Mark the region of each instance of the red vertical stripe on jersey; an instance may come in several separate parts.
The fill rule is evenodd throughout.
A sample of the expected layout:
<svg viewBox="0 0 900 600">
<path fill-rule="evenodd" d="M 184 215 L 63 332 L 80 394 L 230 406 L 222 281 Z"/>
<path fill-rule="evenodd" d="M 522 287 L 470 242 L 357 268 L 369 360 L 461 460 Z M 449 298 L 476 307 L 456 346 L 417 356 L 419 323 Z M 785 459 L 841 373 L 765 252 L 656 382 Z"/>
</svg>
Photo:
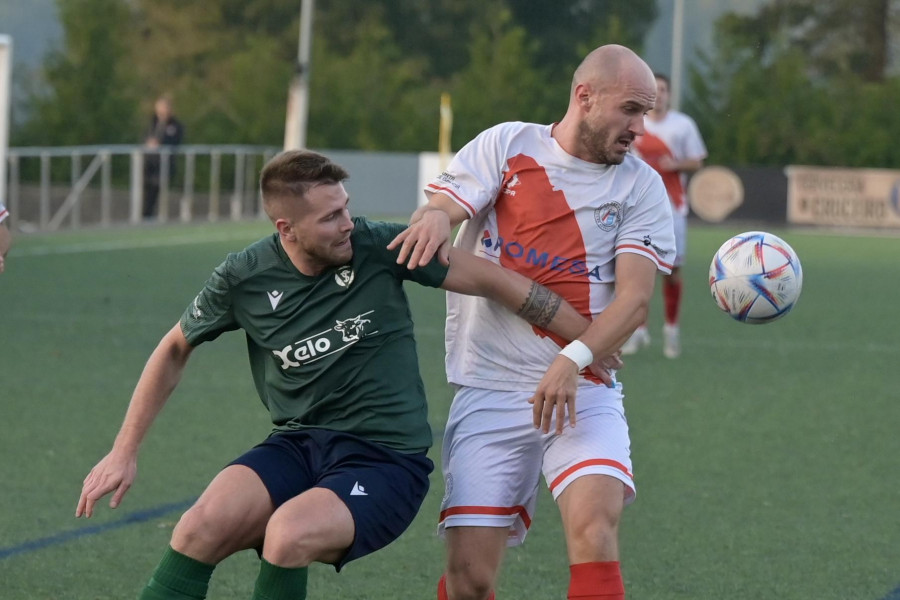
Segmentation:
<svg viewBox="0 0 900 600">
<path fill-rule="evenodd" d="M 590 286 L 586 268 L 574 268 L 578 261 L 586 266 L 586 252 L 581 230 L 563 192 L 554 188 L 545 170 L 532 158 L 521 154 L 508 159 L 508 171 L 505 176 L 495 206 L 499 238 L 504 241 L 499 263 L 549 288 L 567 300 L 580 313 L 590 319 Z M 549 336 L 562 347 L 568 342 L 541 328 L 533 327 L 539 335 Z"/>
<path fill-rule="evenodd" d="M 662 157 L 667 156 L 674 158 L 670 149 L 662 139 L 646 131 L 646 133 L 635 140 L 635 145 L 642 159 L 660 174 L 670 199 L 675 208 L 680 209 L 684 204 L 684 191 L 679 171 L 662 171 L 658 163 Z"/>
</svg>

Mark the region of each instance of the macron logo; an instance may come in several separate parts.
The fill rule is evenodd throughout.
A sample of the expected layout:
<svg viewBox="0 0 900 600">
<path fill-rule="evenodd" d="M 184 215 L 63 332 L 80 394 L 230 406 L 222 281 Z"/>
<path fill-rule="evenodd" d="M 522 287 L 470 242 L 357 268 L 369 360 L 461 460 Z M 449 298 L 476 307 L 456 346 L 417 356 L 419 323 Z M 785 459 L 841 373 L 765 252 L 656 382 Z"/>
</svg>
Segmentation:
<svg viewBox="0 0 900 600">
<path fill-rule="evenodd" d="M 354 485 L 350 493 L 351 496 L 363 496 L 368 495 L 364 488 L 360 485 L 358 480 Z"/>
<path fill-rule="evenodd" d="M 274 290 L 267 293 L 273 312 L 277 307 L 280 301 L 283 296 L 283 292 L 278 291 Z"/>
</svg>

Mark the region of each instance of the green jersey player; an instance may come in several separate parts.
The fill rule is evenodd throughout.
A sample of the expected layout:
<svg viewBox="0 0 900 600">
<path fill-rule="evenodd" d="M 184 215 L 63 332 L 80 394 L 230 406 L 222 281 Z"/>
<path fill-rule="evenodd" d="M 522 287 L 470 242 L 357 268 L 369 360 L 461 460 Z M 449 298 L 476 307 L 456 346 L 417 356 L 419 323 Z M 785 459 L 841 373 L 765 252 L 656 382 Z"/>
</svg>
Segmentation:
<svg viewBox="0 0 900 600">
<path fill-rule="evenodd" d="M 348 173 L 325 157 L 309 151 L 289 151 L 274 157 L 260 174 L 263 205 L 277 232 L 226 259 L 152 354 L 138 382 L 113 448 L 86 477 L 75 515 L 91 517 L 95 502 L 111 492 L 110 506 L 115 508 L 136 477 L 138 446 L 178 382 L 193 348 L 228 331 L 242 329 L 246 335 L 252 375 L 260 398 L 272 417 L 274 432 L 221 471 L 174 528 L 170 544 L 141 598 L 204 598 L 215 565 L 238 550 L 257 549 L 262 561 L 253 598 L 306 598 L 307 565 L 315 561 L 341 566 L 391 543 L 410 524 L 427 492 L 432 463 L 425 454 L 431 443 L 423 384 L 419 375 L 410 309 L 402 286 L 404 280 L 493 299 L 536 325 L 572 340 L 587 327 L 589 321 L 542 286 L 464 251 L 450 253 L 449 265 L 436 260 L 422 269 L 410 270 L 396 262 L 398 253 L 385 248 L 404 226 L 351 218 L 343 182 Z"/>
</svg>

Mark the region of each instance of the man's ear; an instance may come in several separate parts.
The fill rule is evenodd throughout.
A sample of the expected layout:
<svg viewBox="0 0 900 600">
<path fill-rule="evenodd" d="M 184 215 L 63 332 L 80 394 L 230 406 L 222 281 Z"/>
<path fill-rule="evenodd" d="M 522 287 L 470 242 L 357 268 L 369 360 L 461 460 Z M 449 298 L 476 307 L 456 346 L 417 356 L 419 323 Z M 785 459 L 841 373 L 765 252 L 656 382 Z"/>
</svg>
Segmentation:
<svg viewBox="0 0 900 600">
<path fill-rule="evenodd" d="M 274 224 L 276 229 L 281 237 L 289 241 L 296 241 L 296 234 L 294 230 L 293 225 L 290 221 L 279 217 Z"/>
<path fill-rule="evenodd" d="M 591 106 L 593 102 L 591 86 L 586 83 L 579 83 L 575 89 L 575 97 L 580 107 L 584 110 L 588 110 Z"/>
</svg>

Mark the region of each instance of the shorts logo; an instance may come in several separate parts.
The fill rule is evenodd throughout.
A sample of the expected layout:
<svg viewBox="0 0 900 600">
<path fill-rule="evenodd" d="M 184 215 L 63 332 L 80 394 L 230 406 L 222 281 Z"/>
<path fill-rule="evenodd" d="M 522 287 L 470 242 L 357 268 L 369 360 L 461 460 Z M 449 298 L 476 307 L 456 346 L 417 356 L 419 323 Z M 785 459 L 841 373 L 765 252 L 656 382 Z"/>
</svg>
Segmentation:
<svg viewBox="0 0 900 600">
<path fill-rule="evenodd" d="M 367 496 L 368 494 L 363 486 L 360 485 L 358 481 L 357 481 L 351 490 L 350 495 L 353 496 Z"/>
<path fill-rule="evenodd" d="M 453 478 L 452 474 L 448 472 L 445 478 L 445 492 L 441 502 L 441 507 L 442 509 L 446 508 L 453 490 Z"/>
<path fill-rule="evenodd" d="M 355 274 L 351 267 L 346 266 L 339 269 L 335 275 L 335 281 L 338 285 L 342 287 L 347 288 L 351 285 L 355 277 Z"/>
<path fill-rule="evenodd" d="M 610 231 L 618 226 L 621 212 L 621 205 L 617 202 L 609 202 L 594 210 L 594 219 L 599 228 L 604 231 Z"/>
</svg>

